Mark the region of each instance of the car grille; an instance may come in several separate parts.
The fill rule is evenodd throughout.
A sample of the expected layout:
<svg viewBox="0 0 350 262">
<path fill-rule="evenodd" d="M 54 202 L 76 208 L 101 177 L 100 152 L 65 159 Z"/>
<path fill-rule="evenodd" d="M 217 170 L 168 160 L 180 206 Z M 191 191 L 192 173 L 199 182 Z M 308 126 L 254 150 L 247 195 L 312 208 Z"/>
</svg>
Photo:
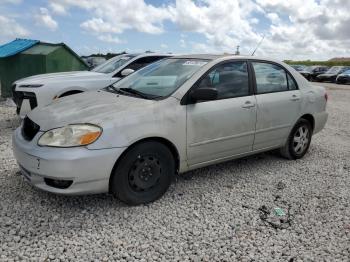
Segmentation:
<svg viewBox="0 0 350 262">
<path fill-rule="evenodd" d="M 22 135 L 26 141 L 31 141 L 39 131 L 40 130 L 40 126 L 35 123 L 30 119 L 27 117 L 25 117 L 22 124 Z"/>
<path fill-rule="evenodd" d="M 31 92 L 15 91 L 16 85 L 13 85 L 12 88 L 12 94 L 13 100 L 17 106 L 18 110 L 20 108 L 24 99 L 29 99 L 29 101 L 31 109 L 33 109 L 38 106 L 37 101 L 37 99 L 35 93 Z"/>
</svg>

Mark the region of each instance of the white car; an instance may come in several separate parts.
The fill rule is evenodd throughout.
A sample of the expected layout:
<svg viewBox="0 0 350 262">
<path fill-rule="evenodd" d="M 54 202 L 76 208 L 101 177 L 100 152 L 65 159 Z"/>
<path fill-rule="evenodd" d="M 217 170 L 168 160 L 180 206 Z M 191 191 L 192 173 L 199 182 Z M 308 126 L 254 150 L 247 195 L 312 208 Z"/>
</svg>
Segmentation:
<svg viewBox="0 0 350 262">
<path fill-rule="evenodd" d="M 38 75 L 22 79 L 15 82 L 12 87 L 13 99 L 17 106 L 17 112 L 23 119 L 27 113 L 36 107 L 40 107 L 48 105 L 55 99 L 62 97 L 87 91 L 98 90 L 114 83 L 123 77 L 131 73 L 140 69 L 149 64 L 164 58 L 172 56 L 167 54 L 147 53 L 141 54 L 124 54 L 111 59 L 90 71 L 78 71 L 46 74 Z"/>
<path fill-rule="evenodd" d="M 102 90 L 82 94 L 60 99 L 46 107 L 33 109 L 13 135 L 13 150 L 23 175 L 31 184 L 40 189 L 59 194 L 85 194 L 111 192 L 128 204 L 138 204 L 153 201 L 162 196 L 169 186 L 174 175 L 212 164 L 279 148 L 283 156 L 290 159 L 302 158 L 308 150 L 313 135 L 323 129 L 328 117 L 326 110 L 327 94 L 323 87 L 314 86 L 288 65 L 276 61 L 254 57 L 199 55 L 168 58 L 152 64 Z"/>
</svg>

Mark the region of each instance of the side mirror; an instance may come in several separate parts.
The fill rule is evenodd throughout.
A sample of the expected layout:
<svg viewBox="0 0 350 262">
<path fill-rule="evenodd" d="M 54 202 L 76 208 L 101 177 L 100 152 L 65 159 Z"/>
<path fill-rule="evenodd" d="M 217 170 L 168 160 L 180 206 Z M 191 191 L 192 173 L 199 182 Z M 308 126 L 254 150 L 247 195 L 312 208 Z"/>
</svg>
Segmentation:
<svg viewBox="0 0 350 262">
<path fill-rule="evenodd" d="M 218 95 L 218 93 L 217 89 L 207 87 L 209 88 L 197 88 L 190 93 L 190 97 L 194 102 L 197 101 L 209 101 L 217 99 Z"/>
<path fill-rule="evenodd" d="M 129 75 L 133 73 L 134 72 L 136 71 L 134 70 L 129 68 L 125 68 L 127 69 L 122 70 L 121 75 L 122 76 L 124 77 Z"/>
</svg>

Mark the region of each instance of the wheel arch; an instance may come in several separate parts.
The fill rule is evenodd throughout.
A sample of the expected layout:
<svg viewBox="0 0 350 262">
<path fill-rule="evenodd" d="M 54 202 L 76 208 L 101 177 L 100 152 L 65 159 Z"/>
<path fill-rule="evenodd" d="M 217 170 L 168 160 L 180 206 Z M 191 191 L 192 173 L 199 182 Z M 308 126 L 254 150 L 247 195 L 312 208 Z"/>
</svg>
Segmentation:
<svg viewBox="0 0 350 262">
<path fill-rule="evenodd" d="M 114 172 L 121 160 L 132 148 L 141 143 L 148 142 L 158 142 L 166 146 L 171 152 L 175 160 L 175 162 L 176 174 L 179 170 L 180 166 L 180 155 L 177 148 L 176 147 L 172 142 L 165 138 L 161 137 L 148 137 L 139 140 L 135 142 L 129 146 L 127 148 L 119 157 L 116 161 L 111 172 L 109 180 L 109 192 L 111 192 L 111 187 L 110 189 L 111 184 L 112 176 Z"/>
<path fill-rule="evenodd" d="M 314 130 L 315 126 L 315 119 L 313 115 L 311 114 L 304 114 L 304 115 L 300 117 L 300 119 L 304 119 L 308 121 L 311 125 L 312 126 L 312 130 Z"/>
</svg>

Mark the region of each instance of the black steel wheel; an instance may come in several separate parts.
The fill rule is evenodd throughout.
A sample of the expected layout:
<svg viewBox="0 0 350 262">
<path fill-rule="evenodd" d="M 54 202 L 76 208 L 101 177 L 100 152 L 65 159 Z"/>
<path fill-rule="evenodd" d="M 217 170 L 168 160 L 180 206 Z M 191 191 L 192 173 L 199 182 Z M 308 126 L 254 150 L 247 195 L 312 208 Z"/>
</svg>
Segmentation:
<svg viewBox="0 0 350 262">
<path fill-rule="evenodd" d="M 175 173 L 175 160 L 171 151 L 162 143 L 150 141 L 141 143 L 134 146 L 127 151 L 118 162 L 111 177 L 110 188 L 113 193 L 122 201 L 130 205 L 136 205 L 155 201 L 163 195 L 170 185 Z"/>
</svg>

